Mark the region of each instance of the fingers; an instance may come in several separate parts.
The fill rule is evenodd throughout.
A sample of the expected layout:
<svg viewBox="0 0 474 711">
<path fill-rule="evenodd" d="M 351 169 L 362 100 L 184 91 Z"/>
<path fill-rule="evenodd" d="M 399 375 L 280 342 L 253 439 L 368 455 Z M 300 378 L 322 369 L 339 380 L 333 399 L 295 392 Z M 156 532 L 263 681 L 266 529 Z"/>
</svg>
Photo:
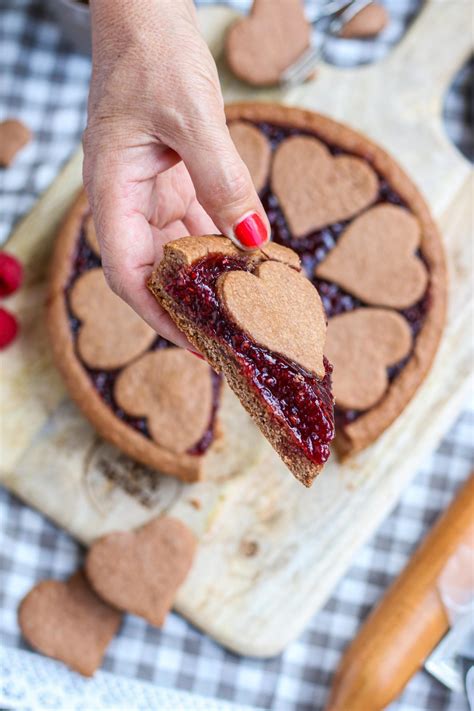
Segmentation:
<svg viewBox="0 0 474 711">
<path fill-rule="evenodd" d="M 253 185 L 249 172 L 239 155 L 232 141 L 226 125 L 223 110 L 219 108 L 209 112 L 204 121 L 198 117 L 182 136 L 179 152 L 190 174 L 199 202 L 220 231 L 244 249 L 255 249 L 266 242 L 270 235 L 270 227 L 265 212 Z"/>
<path fill-rule="evenodd" d="M 205 235 L 214 234 L 218 232 L 217 228 L 209 216 L 195 198 L 189 206 L 183 221 L 189 235 Z"/>
<path fill-rule="evenodd" d="M 181 347 L 195 350 L 150 293 L 147 288 L 146 283 L 156 262 L 162 255 L 162 245 L 166 240 L 185 235 L 187 230 L 182 223 L 176 222 L 169 225 L 167 234 L 162 234 L 148 222 L 144 206 L 149 205 L 151 195 L 154 189 L 154 180 L 131 186 L 120 179 L 120 171 L 112 171 L 114 179 L 93 181 L 90 198 L 93 208 L 94 219 L 101 248 L 102 264 L 107 281 L 114 292 L 122 298 L 161 336 Z"/>
</svg>

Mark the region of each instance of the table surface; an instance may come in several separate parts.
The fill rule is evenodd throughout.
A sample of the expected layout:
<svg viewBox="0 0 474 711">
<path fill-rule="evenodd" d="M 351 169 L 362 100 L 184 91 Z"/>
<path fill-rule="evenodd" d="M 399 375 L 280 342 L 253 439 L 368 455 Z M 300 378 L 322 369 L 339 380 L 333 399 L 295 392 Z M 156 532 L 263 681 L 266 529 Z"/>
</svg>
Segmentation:
<svg viewBox="0 0 474 711">
<path fill-rule="evenodd" d="M 467 408 L 405 492 L 397 507 L 353 560 L 353 564 L 323 609 L 314 617 L 303 635 L 278 658 L 267 660 L 244 659 L 227 652 L 174 613 L 170 615 L 163 630 L 155 630 L 136 617 L 127 616 L 120 633 L 107 652 L 103 669 L 117 674 L 228 701 L 280 711 L 321 710 L 341 652 L 355 634 L 361 622 L 409 558 L 414 549 L 474 466 L 474 406 Z M 45 10 L 42 0 L 0 0 L 1 19 L 0 28 L 0 118 L 19 117 L 34 131 L 34 139 L 9 170 L 0 170 L 0 242 L 6 239 L 16 221 L 29 210 L 77 145 L 84 126 L 91 60 L 74 52 Z M 0 489 L 0 641 L 5 648 L 29 649 L 20 636 L 16 620 L 16 606 L 27 590 L 42 578 L 64 578 L 79 565 L 84 552 L 71 538 L 38 513 L 25 506 L 6 492 Z M 348 65 L 378 60 L 399 39 L 421 5 L 417 0 L 385 0 L 393 20 L 383 36 L 371 42 L 331 40 L 327 49 L 327 61 Z M 392 711 L 466 711 L 467 701 L 451 693 L 423 671 L 412 679 L 400 699 L 390 707 Z M 469 95 L 469 66 L 456 79 L 445 101 L 446 130 L 453 141 L 472 159 L 472 99 Z M 234 6 L 246 8 L 246 2 L 233 2 Z"/>
</svg>

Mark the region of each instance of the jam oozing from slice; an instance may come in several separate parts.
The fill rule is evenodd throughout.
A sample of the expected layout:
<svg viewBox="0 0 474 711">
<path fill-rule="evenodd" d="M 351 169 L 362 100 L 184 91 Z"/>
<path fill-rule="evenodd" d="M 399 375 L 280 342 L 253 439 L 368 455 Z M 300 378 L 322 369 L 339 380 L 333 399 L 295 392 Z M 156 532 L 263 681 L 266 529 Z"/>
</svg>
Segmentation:
<svg viewBox="0 0 474 711">
<path fill-rule="evenodd" d="M 204 258 L 176 275 L 172 275 L 165 285 L 167 291 L 187 316 L 212 338 L 230 346 L 248 383 L 257 391 L 274 417 L 290 433 L 294 448 L 304 451 L 306 457 L 316 464 L 323 464 L 329 456 L 329 444 L 334 436 L 333 400 L 331 392 L 331 366 L 325 358 L 325 376 L 321 380 L 298 365 L 253 342 L 226 314 L 217 295 L 217 280 L 223 274 L 230 271 L 250 269 L 248 260 L 215 254 Z"/>
<path fill-rule="evenodd" d="M 114 395 L 114 386 L 121 369 L 107 370 L 90 369 L 82 360 L 83 367 L 101 398 L 113 412 L 115 416 L 124 422 L 147 438 L 151 439 L 146 418 L 134 417 L 130 415 L 117 405 Z M 69 298 L 69 293 L 76 280 L 84 273 L 90 270 L 101 266 L 101 260 L 89 246 L 82 230 L 74 254 L 70 276 L 65 292 L 70 328 L 75 341 L 81 326 L 81 321 L 75 316 L 70 307 Z M 211 416 L 207 427 L 200 439 L 186 453 L 197 456 L 203 455 L 212 444 L 214 437 L 217 412 L 220 400 L 220 393 L 222 381 L 222 377 L 211 370 L 213 394 Z M 158 335 L 149 350 L 153 351 L 174 346 L 170 342 Z"/>
</svg>

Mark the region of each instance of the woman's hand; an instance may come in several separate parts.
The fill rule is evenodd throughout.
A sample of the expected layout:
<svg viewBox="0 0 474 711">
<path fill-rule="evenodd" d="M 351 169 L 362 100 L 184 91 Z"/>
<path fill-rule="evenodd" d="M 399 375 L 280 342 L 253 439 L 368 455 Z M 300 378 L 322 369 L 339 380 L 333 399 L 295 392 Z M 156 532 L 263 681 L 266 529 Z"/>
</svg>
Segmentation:
<svg viewBox="0 0 474 711">
<path fill-rule="evenodd" d="M 180 345 L 190 346 L 146 288 L 146 279 L 162 254 L 163 245 L 169 240 L 189 234 L 207 234 L 219 231 L 247 248 L 254 248 L 267 240 L 269 235 L 268 222 L 247 170 L 234 147 L 226 127 L 222 100 L 215 63 L 197 28 L 194 6 L 190 0 L 92 0 L 93 72 L 89 100 L 89 117 L 84 139 L 84 181 L 96 225 L 105 275 L 111 288 L 129 303 L 158 333 Z"/>
</svg>

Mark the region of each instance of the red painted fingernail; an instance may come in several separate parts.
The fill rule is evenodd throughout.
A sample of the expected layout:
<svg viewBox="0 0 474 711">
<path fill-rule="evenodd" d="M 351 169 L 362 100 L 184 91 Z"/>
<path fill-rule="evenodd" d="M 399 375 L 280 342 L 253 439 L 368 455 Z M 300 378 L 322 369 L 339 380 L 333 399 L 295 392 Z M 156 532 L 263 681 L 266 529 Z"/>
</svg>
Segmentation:
<svg viewBox="0 0 474 711">
<path fill-rule="evenodd" d="M 200 354 L 196 352 L 191 350 L 192 349 L 186 349 L 188 352 L 194 355 L 202 360 L 205 360 L 205 358 Z"/>
<path fill-rule="evenodd" d="M 21 284 L 23 275 L 23 269 L 21 263 L 13 256 L 5 252 L 0 252 L 0 297 L 5 297 L 15 292 Z"/>
<path fill-rule="evenodd" d="M 0 349 L 6 348 L 9 344 L 13 342 L 17 335 L 18 331 L 18 323 L 15 317 L 8 311 L 0 307 Z"/>
<path fill-rule="evenodd" d="M 257 248 L 266 242 L 269 238 L 267 226 L 262 219 L 257 213 L 253 212 L 244 216 L 240 221 L 235 224 L 233 229 L 235 237 L 240 244 L 241 245 L 246 248 Z"/>
</svg>

